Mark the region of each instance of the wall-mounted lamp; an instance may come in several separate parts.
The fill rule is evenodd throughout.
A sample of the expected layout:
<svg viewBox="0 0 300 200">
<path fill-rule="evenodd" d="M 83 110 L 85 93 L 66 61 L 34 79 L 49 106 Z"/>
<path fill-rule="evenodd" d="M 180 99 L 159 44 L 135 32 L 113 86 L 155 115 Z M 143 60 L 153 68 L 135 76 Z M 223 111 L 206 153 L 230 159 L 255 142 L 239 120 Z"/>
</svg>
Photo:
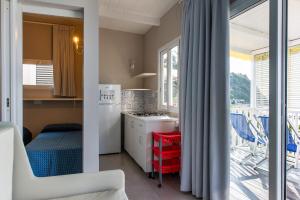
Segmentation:
<svg viewBox="0 0 300 200">
<path fill-rule="evenodd" d="M 135 60 L 133 59 L 134 60 L 130 60 L 130 72 L 133 73 L 135 69 Z"/>
<path fill-rule="evenodd" d="M 73 42 L 75 43 L 76 47 L 76 49 L 78 49 L 79 37 L 75 36 L 73 38 Z"/>
<path fill-rule="evenodd" d="M 76 53 L 78 53 L 80 56 L 83 52 L 83 44 L 80 44 L 80 40 L 78 36 L 74 36 L 73 39 L 73 41 L 75 45 Z"/>
</svg>

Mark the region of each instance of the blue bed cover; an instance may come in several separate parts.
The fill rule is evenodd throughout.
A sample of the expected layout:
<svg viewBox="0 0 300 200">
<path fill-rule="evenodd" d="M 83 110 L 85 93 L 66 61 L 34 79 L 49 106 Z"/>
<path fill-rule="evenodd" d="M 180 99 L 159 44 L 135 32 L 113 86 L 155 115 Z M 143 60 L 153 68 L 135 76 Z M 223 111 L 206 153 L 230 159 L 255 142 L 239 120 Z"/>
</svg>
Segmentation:
<svg viewBox="0 0 300 200">
<path fill-rule="evenodd" d="M 82 172 L 82 131 L 71 131 L 67 132 L 48 132 L 39 134 L 33 141 L 26 146 L 26 149 L 33 172 L 35 176 L 40 177 L 53 176 L 69 174 L 80 173 Z"/>
</svg>

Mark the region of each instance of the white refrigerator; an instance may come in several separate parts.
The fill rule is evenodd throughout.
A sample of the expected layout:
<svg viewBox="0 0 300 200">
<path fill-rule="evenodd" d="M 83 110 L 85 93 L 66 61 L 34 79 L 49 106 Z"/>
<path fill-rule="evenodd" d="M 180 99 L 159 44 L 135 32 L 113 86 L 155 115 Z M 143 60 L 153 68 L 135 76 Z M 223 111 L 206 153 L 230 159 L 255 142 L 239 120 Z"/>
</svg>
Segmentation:
<svg viewBox="0 0 300 200">
<path fill-rule="evenodd" d="M 121 85 L 105 84 L 99 84 L 99 101 L 98 106 L 99 120 L 99 154 L 104 154 L 121 153 Z"/>
</svg>

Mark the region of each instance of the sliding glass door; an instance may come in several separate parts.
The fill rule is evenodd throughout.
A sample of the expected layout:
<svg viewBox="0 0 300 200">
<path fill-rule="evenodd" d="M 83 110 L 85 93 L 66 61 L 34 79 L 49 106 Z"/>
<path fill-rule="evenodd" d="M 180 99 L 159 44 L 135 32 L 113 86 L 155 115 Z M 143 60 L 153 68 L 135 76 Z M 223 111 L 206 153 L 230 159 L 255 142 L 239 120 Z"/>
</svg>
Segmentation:
<svg viewBox="0 0 300 200">
<path fill-rule="evenodd" d="M 241 13 L 230 20 L 230 103 L 231 141 L 231 186 L 230 199 L 268 199 L 269 195 L 269 97 L 269 73 L 270 69 L 269 58 L 269 0 L 254 6 Z"/>
<path fill-rule="evenodd" d="M 300 30 L 299 26 L 300 12 L 300 0 L 271 0 L 267 1 L 261 0 L 235 0 L 234 16 L 231 20 L 231 63 L 230 67 L 231 119 L 232 130 L 231 167 L 231 199 L 268 199 L 281 200 L 285 199 L 294 200 L 300 199 Z M 249 149 L 254 148 L 250 156 L 243 157 L 245 146 Z M 251 134 L 257 139 L 251 143 Z M 236 154 L 243 159 L 238 161 Z M 238 12 L 238 8 L 244 9 Z M 240 146 L 243 146 L 242 153 Z"/>
</svg>

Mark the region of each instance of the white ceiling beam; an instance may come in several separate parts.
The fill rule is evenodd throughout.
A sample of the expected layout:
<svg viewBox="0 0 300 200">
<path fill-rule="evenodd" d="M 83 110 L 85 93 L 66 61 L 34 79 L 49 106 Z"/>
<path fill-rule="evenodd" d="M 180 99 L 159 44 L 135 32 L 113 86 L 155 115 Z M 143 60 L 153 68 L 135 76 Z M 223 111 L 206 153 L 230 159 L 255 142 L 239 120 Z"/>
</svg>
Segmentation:
<svg viewBox="0 0 300 200">
<path fill-rule="evenodd" d="M 232 45 L 230 47 L 231 52 L 232 51 L 234 51 L 246 54 L 251 54 L 252 52 L 252 51 L 247 49 Z"/>
<path fill-rule="evenodd" d="M 255 29 L 242 25 L 231 22 L 230 24 L 230 28 L 231 28 L 237 31 L 251 35 L 253 35 L 255 37 L 259 37 L 264 39 L 269 40 L 269 33 L 266 33 L 266 32 Z"/>
<path fill-rule="evenodd" d="M 100 6 L 99 10 L 99 14 L 100 16 L 119 20 L 127 21 L 135 23 L 148 25 L 153 26 L 159 26 L 160 24 L 160 18 L 142 15 L 143 14 L 131 12 L 123 9 L 117 9 L 109 7 Z"/>
</svg>

